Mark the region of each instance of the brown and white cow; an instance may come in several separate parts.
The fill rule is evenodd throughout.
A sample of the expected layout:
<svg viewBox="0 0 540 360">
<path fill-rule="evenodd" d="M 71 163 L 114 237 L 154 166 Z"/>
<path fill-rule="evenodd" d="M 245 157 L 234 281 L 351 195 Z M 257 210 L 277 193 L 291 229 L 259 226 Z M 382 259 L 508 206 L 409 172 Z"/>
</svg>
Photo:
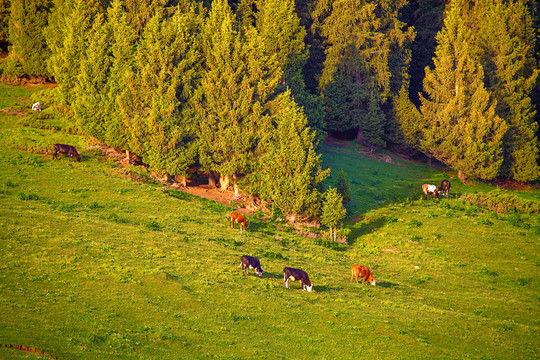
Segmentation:
<svg viewBox="0 0 540 360">
<path fill-rule="evenodd" d="M 306 272 L 302 270 L 293 268 L 285 267 L 284 270 L 284 287 L 289 288 L 288 280 L 297 281 L 301 281 L 303 291 L 307 289 L 308 292 L 311 292 L 313 287 Z"/>
<path fill-rule="evenodd" d="M 237 223 L 241 226 L 240 227 L 241 231 L 246 228 L 247 228 L 247 221 L 244 215 L 238 213 L 233 211 L 233 212 L 230 213 L 229 217 L 231 220 L 231 227 L 234 228 L 234 224 Z"/>
<path fill-rule="evenodd" d="M 241 262 L 239 266 L 237 268 L 243 267 L 242 268 L 243 272 L 246 276 L 248 273 L 248 269 L 255 269 L 256 274 L 260 277 L 262 277 L 263 271 L 262 267 L 261 267 L 259 259 L 257 258 L 246 255 L 245 255 L 241 257 Z"/>
<path fill-rule="evenodd" d="M 428 194 L 435 196 L 434 197 L 434 198 L 438 198 L 439 196 L 439 190 L 436 185 L 427 184 L 423 184 L 422 187 L 422 188 L 427 200 Z"/>
<path fill-rule="evenodd" d="M 353 278 L 357 279 L 356 280 L 357 284 L 359 275 L 362 279 L 362 284 L 366 281 L 370 282 L 371 284 L 375 286 L 376 285 L 376 281 L 373 277 L 370 269 L 364 266 L 359 266 L 361 265 L 354 264 L 351 268 L 351 277 L 350 281 L 352 282 Z"/>
<path fill-rule="evenodd" d="M 71 146 L 72 145 L 60 144 L 54 144 L 54 149 L 53 158 L 57 159 L 57 154 L 64 154 L 68 155 L 70 161 L 72 157 L 75 157 L 80 162 L 81 158 L 75 147 Z"/>
</svg>

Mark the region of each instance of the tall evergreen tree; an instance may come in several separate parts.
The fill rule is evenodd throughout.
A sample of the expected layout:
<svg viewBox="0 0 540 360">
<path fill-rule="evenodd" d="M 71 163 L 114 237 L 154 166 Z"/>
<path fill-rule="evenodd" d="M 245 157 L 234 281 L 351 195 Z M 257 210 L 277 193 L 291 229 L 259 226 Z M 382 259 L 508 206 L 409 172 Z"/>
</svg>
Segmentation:
<svg viewBox="0 0 540 360">
<path fill-rule="evenodd" d="M 9 24 L 9 41 L 12 45 L 10 49 L 8 64 L 10 70 L 19 67 L 23 74 L 39 76 L 49 76 L 46 66 L 46 61 L 50 55 L 50 51 L 45 40 L 44 31 L 48 23 L 49 12 L 51 5 L 50 0 L 12 0 Z M 19 73 L 15 75 L 23 75 Z"/>
<path fill-rule="evenodd" d="M 103 141 L 108 145 L 122 149 L 126 148 L 129 141 L 128 132 L 123 122 L 118 102 L 118 98 L 125 88 L 125 73 L 131 66 L 134 50 L 134 46 L 137 35 L 127 22 L 122 0 L 114 0 L 108 9 L 106 21 L 101 21 L 99 15 L 87 39 L 88 45 L 85 58 L 81 60 L 80 71 L 74 91 L 73 108 L 78 122 L 87 133 Z"/>
<path fill-rule="evenodd" d="M 227 188 L 231 179 L 236 185 L 236 180 L 248 174 L 256 163 L 255 149 L 261 135 L 259 121 L 262 115 L 264 101 L 274 90 L 282 74 L 275 65 L 275 54 L 267 57 L 262 44 L 254 27 L 245 29 L 241 32 L 230 7 L 225 0 L 215 0 L 203 30 L 203 52 L 205 59 L 204 75 L 201 82 L 202 100 L 198 107 L 200 139 L 199 156 L 200 162 L 207 171 L 219 173 L 222 191 Z"/>
<path fill-rule="evenodd" d="M 101 140 L 105 140 L 106 136 L 106 122 L 109 118 L 110 100 L 108 97 L 108 80 L 111 75 L 111 64 L 112 60 L 110 56 L 111 51 L 112 35 L 110 29 L 107 25 L 103 15 L 99 14 L 95 18 L 93 26 L 85 35 L 87 47 L 85 51 L 85 56 L 80 59 L 80 63 L 78 69 L 78 75 L 74 77 L 76 81 L 71 90 L 67 94 L 71 100 L 75 119 L 82 130 L 87 134 Z M 66 86 L 63 90 L 68 90 Z"/>
<path fill-rule="evenodd" d="M 54 0 L 54 9 L 47 30 L 47 43 L 52 52 L 50 57 L 47 62 L 47 68 L 58 84 L 58 87 L 54 90 L 57 94 L 56 99 L 61 106 L 71 106 L 74 99 L 74 89 L 80 69 L 81 62 L 86 56 L 86 50 L 89 41 L 88 37 L 98 14 L 103 11 L 99 0 L 76 0 L 72 1 L 62 0 Z"/>
<path fill-rule="evenodd" d="M 0 49 L 3 51 L 7 50 L 9 42 L 9 20 L 10 16 L 11 0 L 0 0 Z"/>
<path fill-rule="evenodd" d="M 171 19 L 164 19 L 158 13 L 148 23 L 138 48 L 133 70 L 129 72 L 126 90 L 122 97 L 122 107 L 125 120 L 132 135 L 131 148 L 141 155 L 144 161 L 157 170 L 170 174 L 185 176 L 189 167 L 196 163 L 197 128 L 196 119 L 191 112 L 190 101 L 195 95 L 195 87 L 200 76 L 200 48 L 199 37 L 204 15 L 201 8 L 195 7 L 185 12 L 178 8 Z"/>
<path fill-rule="evenodd" d="M 289 91 L 279 95 L 275 100 L 268 104 L 271 122 L 265 126 L 267 136 L 261 140 L 260 167 L 254 176 L 259 180 L 254 181 L 258 187 L 256 191 L 262 198 L 273 200 L 287 218 L 294 221 L 303 216 L 311 218 L 320 216 L 321 196 L 320 187 L 324 179 L 329 175 L 330 169 L 321 170 L 320 155 L 316 155 L 314 143 L 315 134 L 307 125 L 307 119 L 293 100 Z"/>
<path fill-rule="evenodd" d="M 503 140 L 504 158 L 501 170 L 502 175 L 521 181 L 528 181 L 540 179 L 538 139 L 536 134 L 539 125 L 535 122 L 535 108 L 530 99 L 539 74 L 534 56 L 535 39 L 531 16 L 525 4 L 521 1 L 483 0 L 477 3 L 475 13 L 482 14 L 482 21 L 478 22 L 478 37 L 477 41 L 480 49 L 482 63 L 486 71 L 487 84 L 497 102 L 497 114 L 504 119 L 508 126 L 508 130 Z"/>
<path fill-rule="evenodd" d="M 421 109 L 424 126 L 421 145 L 426 153 L 460 171 L 460 177 L 468 176 L 488 180 L 497 176 L 502 162 L 502 140 L 507 128 L 503 120 L 495 114 L 495 103 L 484 86 L 484 72 L 482 67 L 474 57 L 471 47 L 473 38 L 469 28 L 465 26 L 459 2 L 455 1 L 450 4 L 443 29 L 437 36 L 438 44 L 434 61 L 434 69 L 426 68 L 426 76 L 424 80 L 424 90 L 429 97 L 421 96 L 422 105 Z"/>
<path fill-rule="evenodd" d="M 382 108 L 394 91 L 396 98 L 401 86 L 393 83 L 392 77 L 399 82 L 408 65 L 409 57 L 400 58 L 397 54 L 415 37 L 412 29 L 404 30 L 404 24 L 397 19 L 399 9 L 403 7 L 404 1 L 385 0 L 365 1 L 348 0 L 338 1 L 318 2 L 318 9 L 314 14 L 328 14 L 320 26 L 321 33 L 326 40 L 327 47 L 323 73 L 320 79 L 320 85 L 328 112 L 329 129 L 338 127 L 342 131 L 358 129 L 359 140 L 364 140 L 372 145 L 385 146 L 385 135 L 378 130 L 385 127 L 387 114 L 378 111 L 378 116 L 372 116 L 376 107 L 374 101 Z M 335 87 L 331 87 L 335 81 L 337 88 L 348 89 L 348 99 L 336 98 Z M 343 102 L 350 104 L 350 111 L 346 113 L 331 110 L 334 104 L 343 109 Z M 335 114 L 343 114 L 343 118 L 336 118 Z"/>
</svg>

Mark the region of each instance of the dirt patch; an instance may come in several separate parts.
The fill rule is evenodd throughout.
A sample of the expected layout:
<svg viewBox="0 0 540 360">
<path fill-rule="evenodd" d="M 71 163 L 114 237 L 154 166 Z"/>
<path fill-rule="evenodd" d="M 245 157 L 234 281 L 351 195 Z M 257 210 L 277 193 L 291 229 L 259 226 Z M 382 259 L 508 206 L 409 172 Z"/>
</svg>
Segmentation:
<svg viewBox="0 0 540 360">
<path fill-rule="evenodd" d="M 44 352 L 44 351 L 31 347 L 19 345 L 2 345 L 3 348 L 8 348 L 36 354 L 52 359 L 59 359 L 59 358 L 53 355 Z"/>
<path fill-rule="evenodd" d="M 25 117 L 27 114 L 27 112 L 23 110 L 17 109 L 6 108 L 4 109 L 0 109 L 0 112 L 8 116 L 15 117 Z"/>
<path fill-rule="evenodd" d="M 528 191 L 531 190 L 540 188 L 540 185 L 533 185 L 525 183 L 523 183 L 510 179 L 496 179 L 491 181 L 492 185 L 508 190 Z"/>
</svg>

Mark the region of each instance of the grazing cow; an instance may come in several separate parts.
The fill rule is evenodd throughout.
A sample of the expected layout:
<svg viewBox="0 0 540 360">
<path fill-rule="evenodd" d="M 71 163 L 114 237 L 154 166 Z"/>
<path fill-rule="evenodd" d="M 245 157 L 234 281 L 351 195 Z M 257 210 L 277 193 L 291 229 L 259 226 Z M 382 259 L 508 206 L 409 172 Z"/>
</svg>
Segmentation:
<svg viewBox="0 0 540 360">
<path fill-rule="evenodd" d="M 447 198 L 448 198 L 448 194 L 451 187 L 451 184 L 449 180 L 446 179 L 441 182 L 441 187 L 440 185 L 439 192 L 441 193 Z"/>
<path fill-rule="evenodd" d="M 288 280 L 297 281 L 302 281 L 302 287 L 303 291 L 307 289 L 310 293 L 312 290 L 312 285 L 309 279 L 308 275 L 305 271 L 293 268 L 285 267 L 284 270 L 284 287 L 289 288 Z"/>
<path fill-rule="evenodd" d="M 38 102 L 34 103 L 32 106 L 32 110 L 37 111 L 42 111 L 42 108 L 40 103 Z"/>
<path fill-rule="evenodd" d="M 350 281 L 352 282 L 353 278 L 357 279 L 356 280 L 357 284 L 359 275 L 362 279 L 362 284 L 366 281 L 370 282 L 372 285 L 376 285 L 376 281 L 373 277 L 370 269 L 364 266 L 359 266 L 361 265 L 354 264 L 351 268 L 351 277 Z"/>
<path fill-rule="evenodd" d="M 245 255 L 241 257 L 241 262 L 239 266 L 237 268 L 243 267 L 242 268 L 243 272 L 246 276 L 248 273 L 248 269 L 255 269 L 256 273 L 259 277 L 262 277 L 263 271 L 261 267 L 259 259 L 257 258 L 246 255 Z"/>
<path fill-rule="evenodd" d="M 422 188 L 427 200 L 428 194 L 431 194 L 435 197 L 433 198 L 438 198 L 439 196 L 439 190 L 436 186 L 436 185 L 427 184 L 423 184 L 422 187 Z"/>
<path fill-rule="evenodd" d="M 246 228 L 247 228 L 247 221 L 244 215 L 237 213 L 233 211 L 234 212 L 231 212 L 229 216 L 231 220 L 231 227 L 234 228 L 234 223 L 238 223 L 240 226 L 241 231 Z"/>
<path fill-rule="evenodd" d="M 54 151 L 53 158 L 57 159 L 57 153 L 69 155 L 68 156 L 71 161 L 71 157 L 75 157 L 80 163 L 81 158 L 76 149 L 76 148 L 70 145 L 62 144 L 54 144 Z"/>
</svg>

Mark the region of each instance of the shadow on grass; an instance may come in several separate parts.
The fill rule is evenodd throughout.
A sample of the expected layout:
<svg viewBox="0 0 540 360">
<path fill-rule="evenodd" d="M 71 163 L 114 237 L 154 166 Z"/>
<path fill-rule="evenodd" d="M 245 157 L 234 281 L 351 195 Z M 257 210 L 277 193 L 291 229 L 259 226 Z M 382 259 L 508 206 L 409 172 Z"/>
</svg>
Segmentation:
<svg viewBox="0 0 540 360">
<path fill-rule="evenodd" d="M 373 221 L 363 224 L 358 228 L 353 229 L 349 237 L 350 239 L 349 245 L 353 245 L 358 237 L 371 233 L 385 225 L 387 221 L 386 217 L 379 217 Z"/>
<path fill-rule="evenodd" d="M 283 279 L 283 273 L 275 273 L 264 271 L 263 278 L 279 279 Z M 264 267 L 263 265 L 263 271 L 264 269 Z"/>
<path fill-rule="evenodd" d="M 379 280 L 376 284 L 376 286 L 379 286 L 385 288 L 397 288 L 401 287 L 401 285 L 389 282 L 383 281 L 379 282 Z"/>
<path fill-rule="evenodd" d="M 337 292 L 342 290 L 344 288 L 340 287 L 325 285 L 314 285 L 313 288 L 316 292 Z"/>
</svg>

